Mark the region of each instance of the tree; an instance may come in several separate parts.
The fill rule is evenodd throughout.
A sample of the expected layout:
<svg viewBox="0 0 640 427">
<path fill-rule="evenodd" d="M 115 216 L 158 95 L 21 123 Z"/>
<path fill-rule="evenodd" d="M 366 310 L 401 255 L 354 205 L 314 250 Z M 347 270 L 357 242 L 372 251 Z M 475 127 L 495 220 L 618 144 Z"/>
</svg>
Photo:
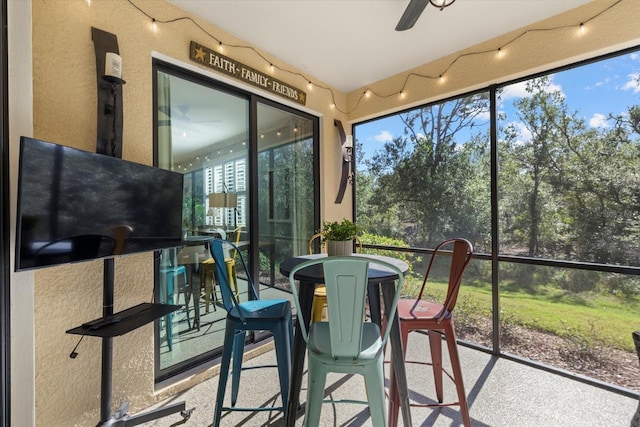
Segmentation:
<svg viewBox="0 0 640 427">
<path fill-rule="evenodd" d="M 519 122 L 511 122 L 502 129 L 503 139 L 500 144 L 500 217 L 501 243 L 511 247 L 510 252 L 517 252 L 521 247 L 528 256 L 560 257 L 600 263 L 637 264 L 640 259 L 633 248 L 637 247 L 640 212 L 640 179 L 636 171 L 640 153 L 636 142 L 631 139 L 638 107 L 631 107 L 627 114 L 618 117 L 608 116 L 613 125 L 607 124 L 600 128 L 590 128 L 578 112 L 569 113 L 566 100 L 560 90 L 552 90 L 550 76 L 529 80 L 526 85 L 527 96 L 513 102 Z M 529 138 L 520 137 L 524 132 Z"/>
<path fill-rule="evenodd" d="M 558 90 L 550 90 L 550 78 L 547 76 L 526 81 L 526 91 L 528 95 L 513 102 L 519 122 L 507 124 L 502 130 L 503 140 L 500 146 L 500 200 L 504 207 L 503 212 L 509 212 L 509 218 L 502 218 L 503 222 L 501 230 L 510 232 L 505 240 L 516 246 L 525 245 L 527 256 L 540 256 L 546 250 L 554 250 L 554 245 L 549 241 L 545 241 L 545 236 L 554 241 L 563 230 L 557 226 L 565 214 L 562 209 L 562 205 L 555 205 L 555 190 L 565 185 L 564 156 L 564 144 L 573 138 L 583 126 L 576 114 L 570 115 L 562 93 Z M 529 137 L 523 139 L 520 125 L 524 127 Z M 550 222 L 544 222 L 551 218 L 555 218 Z"/>
<path fill-rule="evenodd" d="M 431 246 L 443 239 L 455 235 L 463 235 L 473 240 L 481 233 L 483 242 L 489 234 L 489 223 L 478 225 L 478 210 L 486 210 L 488 219 L 489 200 L 488 196 L 489 180 L 484 181 L 486 200 L 480 206 L 472 204 L 474 200 L 470 195 L 471 188 L 478 190 L 480 181 L 476 177 L 477 171 L 473 162 L 478 161 L 477 146 L 488 147 L 488 133 L 483 118 L 488 112 L 488 93 L 481 93 L 414 110 L 400 116 L 405 128 L 403 135 L 392 140 L 365 162 L 370 173 L 371 196 L 365 201 L 371 206 L 362 206 L 362 194 L 358 193 L 359 213 L 373 210 L 395 216 L 397 223 L 403 226 L 399 237 L 414 245 Z"/>
</svg>

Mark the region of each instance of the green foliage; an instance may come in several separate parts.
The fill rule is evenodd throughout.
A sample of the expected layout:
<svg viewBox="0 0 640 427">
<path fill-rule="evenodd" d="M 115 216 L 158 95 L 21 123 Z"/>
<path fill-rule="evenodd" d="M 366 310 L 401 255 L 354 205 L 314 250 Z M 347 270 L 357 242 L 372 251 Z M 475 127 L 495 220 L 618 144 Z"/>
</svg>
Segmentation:
<svg viewBox="0 0 640 427">
<path fill-rule="evenodd" d="M 334 222 L 324 221 L 323 226 L 320 232 L 325 240 L 342 241 L 351 240 L 355 238 L 361 230 L 361 227 L 357 225 L 353 222 L 347 219 L 343 219 L 341 222 L 335 221 Z"/>
<path fill-rule="evenodd" d="M 260 271 L 270 271 L 271 266 L 270 257 L 267 255 L 261 252 L 259 252 L 259 267 Z"/>
<path fill-rule="evenodd" d="M 421 262 L 422 257 L 413 253 L 407 252 L 400 252 L 393 250 L 367 249 L 366 252 L 370 254 L 387 256 L 402 260 L 409 265 L 409 270 L 405 277 L 405 281 L 403 294 L 407 294 L 405 290 L 411 287 L 409 277 L 411 277 L 413 272 L 413 265 Z M 360 235 L 361 243 L 393 247 L 407 247 L 407 243 L 399 239 L 371 233 L 365 232 Z"/>
<path fill-rule="evenodd" d="M 469 237 L 474 241 L 484 243 L 488 241 L 490 233 L 489 196 L 489 182 L 488 131 L 472 127 L 480 117 L 488 112 L 488 94 L 476 94 L 440 104 L 416 109 L 399 116 L 406 126 L 404 135 L 385 143 L 383 148 L 364 161 L 367 171 L 358 171 L 358 222 L 379 233 L 401 238 L 412 246 L 431 247 L 445 238 L 455 235 Z M 455 138 L 460 132 L 468 135 L 471 129 L 469 144 L 463 144 Z"/>
<path fill-rule="evenodd" d="M 465 292 L 461 292 L 459 296 L 455 310 L 455 315 L 456 329 L 465 331 L 468 333 L 474 333 L 482 329 L 484 325 L 489 324 L 486 320 L 491 318 L 491 312 L 489 308 L 482 305 L 480 300 Z"/>
<path fill-rule="evenodd" d="M 564 290 L 575 293 L 597 291 L 598 289 L 601 276 L 599 272 L 580 270 L 557 270 L 554 275 L 553 279 L 555 284 Z"/>
<path fill-rule="evenodd" d="M 553 76 L 542 76 L 525 82 L 526 95 L 514 99 L 515 114 L 501 113 L 498 132 L 498 194 L 500 241 L 501 250 L 508 254 L 609 264 L 640 265 L 640 207 L 638 199 L 640 180 L 636 165 L 640 163 L 639 134 L 640 105 L 632 106 L 622 113 L 608 113 L 606 126 L 591 127 L 581 111 L 572 111 L 564 93 L 553 83 Z M 446 237 L 463 236 L 471 240 L 480 252 L 491 251 L 490 160 L 489 128 L 479 118 L 488 112 L 488 94 L 476 94 L 414 109 L 398 116 L 405 124 L 404 134 L 387 142 L 372 155 L 361 159 L 357 174 L 358 222 L 367 229 L 405 241 L 415 247 L 431 247 Z"/>
<path fill-rule="evenodd" d="M 603 287 L 610 294 L 620 298 L 621 302 L 637 301 L 640 297 L 640 278 L 633 276 L 628 276 L 620 274 L 614 274 L 612 273 L 605 278 Z"/>
<path fill-rule="evenodd" d="M 591 337 L 595 341 L 602 341 L 602 345 L 634 352 L 634 345 L 630 337 L 631 332 L 637 329 L 640 299 L 627 299 L 622 303 L 621 296 L 603 292 L 586 292 L 574 293 L 560 289 L 553 281 L 543 282 L 539 279 L 534 287 L 530 283 L 531 274 L 536 270 L 512 268 L 525 275 L 511 278 L 506 286 L 500 285 L 500 303 L 501 339 L 515 339 L 514 334 L 518 333 L 518 327 L 530 328 L 566 338 L 570 331 L 573 336 Z M 471 333 L 482 328 L 491 329 L 492 298 L 491 281 L 482 279 L 473 275 L 468 268 L 465 273 L 456 308 L 456 327 Z M 442 302 L 447 286 L 446 278 L 429 280 L 426 288 L 427 298 Z M 415 298 L 423 281 L 419 277 L 406 283 L 403 294 Z M 603 282 L 607 283 L 612 279 L 611 275 L 601 275 Z M 554 278 L 545 273 L 537 276 Z M 605 285 L 601 282 L 598 287 L 604 289 Z"/>
<path fill-rule="evenodd" d="M 497 152 L 498 174 L 496 178 L 499 254 L 615 265 L 640 266 L 640 172 L 640 104 L 604 115 L 605 125 L 594 128 L 581 110 L 572 111 L 570 102 L 550 75 L 532 79 L 525 83 L 526 94 L 514 99 L 515 113 L 499 112 Z M 462 236 L 473 242 L 477 253 L 491 253 L 492 246 L 490 228 L 492 221 L 491 203 L 492 159 L 488 125 L 481 119 L 488 111 L 488 92 L 420 107 L 400 115 L 405 127 L 403 134 L 386 143 L 372 155 L 359 159 L 356 184 L 358 223 L 373 234 L 371 243 L 430 248 L 447 237 Z M 528 327 L 562 336 L 568 340 L 566 352 L 597 361 L 608 346 L 633 351 L 630 332 L 637 327 L 640 304 L 640 276 L 500 262 L 499 281 L 502 339 L 515 339 L 519 328 Z M 474 276 L 475 281 L 465 280 L 457 309 L 457 325 L 474 330 L 491 318 L 491 263 L 474 261 L 465 274 Z M 434 298 L 444 292 L 445 280 L 437 275 L 430 291 Z M 419 289 L 419 280 L 407 281 L 404 293 L 411 294 Z"/>
</svg>

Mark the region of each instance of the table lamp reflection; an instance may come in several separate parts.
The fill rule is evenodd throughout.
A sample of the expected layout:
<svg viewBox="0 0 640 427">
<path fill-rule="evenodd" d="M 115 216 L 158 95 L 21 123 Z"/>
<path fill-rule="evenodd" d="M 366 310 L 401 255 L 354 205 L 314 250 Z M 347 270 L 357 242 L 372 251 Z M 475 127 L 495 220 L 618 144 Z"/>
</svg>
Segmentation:
<svg viewBox="0 0 640 427">
<path fill-rule="evenodd" d="M 209 201 L 209 216 L 215 216 L 214 208 L 228 208 L 234 210 L 234 228 L 238 227 L 237 226 L 237 214 L 238 198 L 236 193 L 211 193 L 208 195 Z"/>
</svg>

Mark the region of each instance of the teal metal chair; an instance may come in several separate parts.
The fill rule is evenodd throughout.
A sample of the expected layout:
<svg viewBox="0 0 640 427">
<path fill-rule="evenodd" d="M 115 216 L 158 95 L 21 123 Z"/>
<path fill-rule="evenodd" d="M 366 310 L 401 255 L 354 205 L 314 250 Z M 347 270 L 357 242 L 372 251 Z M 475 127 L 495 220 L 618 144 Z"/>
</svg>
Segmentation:
<svg viewBox="0 0 640 427">
<path fill-rule="evenodd" d="M 383 350 L 388 339 L 391 328 L 387 328 L 382 334 L 377 324 L 365 321 L 365 300 L 367 289 L 369 268 L 385 268 L 397 273 L 396 290 L 390 313 L 395 313 L 403 281 L 402 271 L 391 264 L 354 255 L 316 259 L 299 264 L 290 273 L 289 278 L 302 333 L 308 349 L 308 384 L 306 410 L 303 426 L 315 427 L 319 425 L 322 403 L 336 400 L 324 400 L 326 377 L 329 372 L 363 375 L 368 400 L 340 400 L 344 403 L 368 403 L 372 421 L 374 427 L 386 425 L 386 413 L 383 366 L 384 356 Z M 300 306 L 295 277 L 297 271 L 318 264 L 322 264 L 327 295 L 328 321 L 312 322 L 307 331 Z"/>
<path fill-rule="evenodd" d="M 211 254 L 214 261 L 224 307 L 227 312 L 224 342 L 220 370 L 213 425 L 216 427 L 220 425 L 222 411 L 245 411 L 249 412 L 262 411 L 284 410 L 287 404 L 292 360 L 293 328 L 291 304 L 288 300 L 282 299 L 259 300 L 242 254 L 235 244 L 225 240 L 213 239 L 210 245 Z M 236 407 L 241 372 L 244 369 L 267 368 L 265 367 L 277 367 L 280 384 L 282 407 Z M 277 365 L 264 365 L 242 368 L 242 361 L 247 331 L 269 331 L 273 334 L 275 345 Z M 229 270 L 224 262 L 229 250 L 235 250 L 237 254 L 248 283 L 248 301 L 239 302 L 230 285 L 233 279 L 229 277 Z M 231 393 L 231 406 L 224 406 L 224 399 L 231 360 L 233 363 Z"/>
<path fill-rule="evenodd" d="M 160 268 L 160 274 L 164 275 L 166 279 L 166 288 L 160 290 L 160 302 L 166 304 L 174 304 L 175 284 L 182 278 L 182 285 L 180 288 L 184 296 L 188 327 L 191 328 L 187 287 L 188 286 L 186 270 L 184 266 L 178 266 L 174 267 L 169 266 Z M 172 352 L 173 338 L 173 313 L 168 313 L 164 318 L 166 339 L 167 339 L 168 350 Z"/>
</svg>

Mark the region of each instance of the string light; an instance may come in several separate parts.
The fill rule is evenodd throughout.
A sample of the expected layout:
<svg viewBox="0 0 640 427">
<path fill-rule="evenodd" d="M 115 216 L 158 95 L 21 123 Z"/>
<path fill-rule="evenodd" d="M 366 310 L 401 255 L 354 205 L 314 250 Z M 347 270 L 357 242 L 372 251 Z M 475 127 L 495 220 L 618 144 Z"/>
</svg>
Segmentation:
<svg viewBox="0 0 640 427">
<path fill-rule="evenodd" d="M 157 33 L 157 23 L 155 19 L 152 19 L 152 31 L 155 33 Z"/>
<path fill-rule="evenodd" d="M 366 89 L 363 94 L 351 109 L 347 111 L 341 109 L 336 106 L 334 90 L 329 87 L 314 83 L 302 73 L 278 67 L 279 70 L 294 76 L 298 76 L 307 81 L 309 90 L 314 86 L 329 92 L 333 101 L 330 105 L 330 109 L 335 109 L 344 114 L 349 114 L 358 108 L 364 95 L 369 98 L 371 94 L 384 98 L 398 94 L 404 98 L 406 87 L 410 78 L 414 77 L 423 79 L 436 80 L 442 84 L 445 80 L 444 75 L 461 59 L 468 56 L 479 55 L 485 54 L 491 52 L 497 52 L 497 56 L 500 58 L 504 56 L 503 48 L 517 41 L 530 33 L 565 29 L 569 27 L 575 27 L 575 25 L 563 25 L 554 27 L 541 29 L 533 28 L 526 30 L 515 37 L 496 50 L 496 49 L 474 52 L 468 52 L 457 57 L 440 73 L 436 76 L 432 75 L 425 75 L 412 72 L 407 73 L 401 89 L 397 92 L 386 95 L 381 95 L 374 93 L 371 89 Z M 222 50 L 223 42 L 208 31 L 192 18 L 188 16 L 183 16 L 167 20 L 157 20 L 141 8 L 135 4 L 133 0 L 126 0 L 129 4 L 147 17 L 152 20 L 152 28 L 154 33 L 157 32 L 157 23 L 166 24 L 182 21 L 189 21 L 206 35 L 218 43 L 220 50 Z M 599 17 L 620 4 L 624 0 L 617 0 L 612 4 L 580 23 L 578 27 L 580 35 L 586 33 L 586 29 L 585 24 Z M 269 68 L 271 72 L 275 71 L 276 66 L 270 61 L 259 51 L 252 46 L 227 44 L 227 47 L 245 49 L 249 49 L 261 59 L 269 64 Z M 89 6 L 92 0 L 86 0 Z"/>
</svg>

